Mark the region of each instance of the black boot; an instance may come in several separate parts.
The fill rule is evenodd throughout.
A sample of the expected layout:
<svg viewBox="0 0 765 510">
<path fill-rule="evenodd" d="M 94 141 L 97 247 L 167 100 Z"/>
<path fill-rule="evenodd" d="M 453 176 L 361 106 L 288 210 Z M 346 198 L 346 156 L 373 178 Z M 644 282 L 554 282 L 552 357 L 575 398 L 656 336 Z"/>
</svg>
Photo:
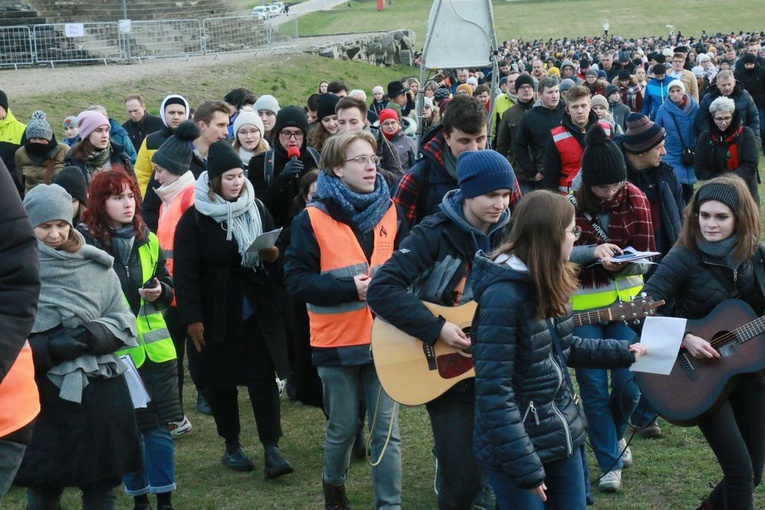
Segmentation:
<svg viewBox="0 0 765 510">
<path fill-rule="evenodd" d="M 338 486 L 331 485 L 324 481 L 322 482 L 325 502 L 325 510 L 351 510 L 350 502 L 347 497 L 344 485 Z"/>
<path fill-rule="evenodd" d="M 290 474 L 294 472 L 294 468 L 289 461 L 284 458 L 279 451 L 277 446 L 265 446 L 265 477 L 268 479 L 274 479 L 286 474 Z"/>
<path fill-rule="evenodd" d="M 196 407 L 198 412 L 202 414 L 210 416 L 212 415 L 212 411 L 208 396 L 206 389 L 198 389 L 198 394 Z"/>
<path fill-rule="evenodd" d="M 222 459 L 223 464 L 230 469 L 237 471 L 252 471 L 255 467 L 253 462 L 244 452 L 240 443 L 236 442 L 231 444 L 226 444 L 226 450 Z"/>
</svg>

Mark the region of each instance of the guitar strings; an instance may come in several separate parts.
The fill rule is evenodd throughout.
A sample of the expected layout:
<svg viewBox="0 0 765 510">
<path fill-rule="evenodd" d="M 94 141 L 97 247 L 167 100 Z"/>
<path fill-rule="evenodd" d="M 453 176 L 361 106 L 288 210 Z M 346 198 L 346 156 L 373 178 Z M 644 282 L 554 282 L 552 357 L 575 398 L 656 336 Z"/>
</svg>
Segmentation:
<svg viewBox="0 0 765 510">
<path fill-rule="evenodd" d="M 751 334 L 749 339 L 762 333 L 761 329 L 765 321 L 765 317 L 761 317 L 745 325 L 740 327 L 730 332 L 724 334 L 717 338 L 709 342 L 714 347 L 716 347 L 727 342 L 738 336 L 739 331 L 743 333 L 749 332 Z"/>
</svg>

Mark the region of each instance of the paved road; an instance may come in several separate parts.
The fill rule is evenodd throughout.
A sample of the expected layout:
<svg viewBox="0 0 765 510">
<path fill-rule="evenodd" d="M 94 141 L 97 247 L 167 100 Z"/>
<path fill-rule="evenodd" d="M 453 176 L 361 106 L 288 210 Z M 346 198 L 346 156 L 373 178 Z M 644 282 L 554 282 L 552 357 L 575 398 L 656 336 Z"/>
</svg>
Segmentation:
<svg viewBox="0 0 765 510">
<path fill-rule="evenodd" d="M 270 20 L 272 25 L 276 26 L 294 21 L 296 17 L 299 17 L 309 13 L 324 10 L 330 10 L 338 5 L 346 3 L 347 0 L 307 0 L 307 1 L 291 5 L 289 9 L 289 15 L 280 15 Z"/>
</svg>

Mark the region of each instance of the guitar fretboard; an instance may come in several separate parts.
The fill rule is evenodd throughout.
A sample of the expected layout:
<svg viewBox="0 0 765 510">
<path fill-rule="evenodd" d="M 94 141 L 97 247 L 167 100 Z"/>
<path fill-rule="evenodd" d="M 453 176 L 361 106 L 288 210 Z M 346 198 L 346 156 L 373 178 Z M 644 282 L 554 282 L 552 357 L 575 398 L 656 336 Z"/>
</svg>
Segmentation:
<svg viewBox="0 0 765 510">
<path fill-rule="evenodd" d="M 740 327 L 713 340 L 711 344 L 716 347 L 729 341 L 735 337 L 739 342 L 744 343 L 756 337 L 765 332 L 765 316 L 756 319 Z"/>
</svg>

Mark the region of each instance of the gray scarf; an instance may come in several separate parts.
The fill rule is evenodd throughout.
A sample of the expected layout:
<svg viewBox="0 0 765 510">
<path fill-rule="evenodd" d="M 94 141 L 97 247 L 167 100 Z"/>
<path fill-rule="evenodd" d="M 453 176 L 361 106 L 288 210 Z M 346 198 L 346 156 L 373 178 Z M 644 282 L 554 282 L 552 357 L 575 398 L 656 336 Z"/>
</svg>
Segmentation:
<svg viewBox="0 0 765 510">
<path fill-rule="evenodd" d="M 249 253 L 245 252 L 252 243 L 263 231 L 262 221 L 255 202 L 254 188 L 248 178 L 244 180 L 245 188 L 238 198 L 233 202 L 225 200 L 216 194 L 214 200 L 209 199 L 210 186 L 207 172 L 203 172 L 196 181 L 195 188 L 195 201 L 194 206 L 199 213 L 209 217 L 226 228 L 227 232 L 226 240 L 235 240 L 242 259 L 242 267 L 255 267 L 261 264 L 258 252 Z"/>
<path fill-rule="evenodd" d="M 98 322 L 105 326 L 127 347 L 137 346 L 135 317 L 127 307 L 118 277 L 112 268 L 113 259 L 106 252 L 86 244 L 77 253 L 69 253 L 48 247 L 38 241 L 40 265 L 41 290 L 38 309 L 32 332 L 44 332 L 57 327 L 74 328 L 89 322 Z M 61 399 L 81 403 L 82 392 L 89 383 L 88 378 L 110 378 L 120 376 L 126 369 L 125 365 L 113 354 L 99 356 L 87 355 L 56 365 L 46 375 L 60 390 Z M 76 235 L 81 236 L 80 232 L 74 231 Z"/>
</svg>

